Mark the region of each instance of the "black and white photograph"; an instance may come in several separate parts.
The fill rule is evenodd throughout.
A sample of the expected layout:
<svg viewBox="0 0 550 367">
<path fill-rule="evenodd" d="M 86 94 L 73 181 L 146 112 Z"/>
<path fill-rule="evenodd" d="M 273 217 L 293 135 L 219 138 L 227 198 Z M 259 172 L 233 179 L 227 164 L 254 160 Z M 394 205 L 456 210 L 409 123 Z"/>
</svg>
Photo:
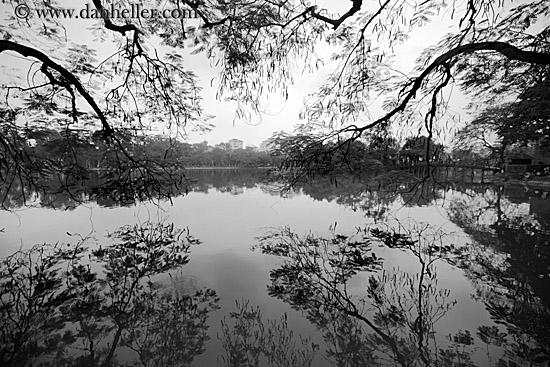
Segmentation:
<svg viewBox="0 0 550 367">
<path fill-rule="evenodd" d="M 0 4 L 0 367 L 550 367 L 550 0 L 2 0 Z"/>
</svg>

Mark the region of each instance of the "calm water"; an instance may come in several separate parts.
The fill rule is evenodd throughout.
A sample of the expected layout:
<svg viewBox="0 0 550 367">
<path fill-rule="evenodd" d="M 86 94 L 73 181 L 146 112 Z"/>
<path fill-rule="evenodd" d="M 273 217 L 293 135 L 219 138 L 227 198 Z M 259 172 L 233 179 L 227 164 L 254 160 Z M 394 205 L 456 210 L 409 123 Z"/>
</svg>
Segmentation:
<svg viewBox="0 0 550 367">
<path fill-rule="evenodd" d="M 284 193 L 260 182 L 263 173 L 254 171 L 190 171 L 190 177 L 197 180 L 188 195 L 174 198 L 172 202 L 140 203 L 122 206 L 112 202 L 89 202 L 73 207 L 63 204 L 64 210 L 36 207 L 22 207 L 0 212 L 0 254 L 3 259 L 19 250 L 29 250 L 33 245 L 58 243 L 77 244 L 83 237 L 90 248 L 106 247 L 115 240 L 104 236 L 122 226 L 148 223 L 173 223 L 176 228 L 186 229 L 202 243 L 191 247 L 189 261 L 180 270 L 150 277 L 164 285 L 166 292 L 191 294 L 196 290 L 213 289 L 218 297 L 217 307 L 205 308 L 204 314 L 198 315 L 195 308 L 178 308 L 180 314 L 161 310 L 153 321 L 141 323 L 130 317 L 126 320 L 135 334 L 122 334 L 122 346 L 116 350 L 116 364 L 134 364 L 139 351 L 147 350 L 151 358 L 142 356 L 145 365 L 181 365 L 206 366 L 226 365 L 253 366 L 258 340 L 273 351 L 276 345 L 284 347 L 269 358 L 259 352 L 259 366 L 301 365 L 310 360 L 312 366 L 394 365 L 391 349 L 364 320 L 323 305 L 313 310 L 311 302 L 320 292 L 300 300 L 296 291 L 324 289 L 299 277 L 296 284 L 285 284 L 268 292 L 268 286 L 287 278 L 270 279 L 270 271 L 281 268 L 285 260 L 255 246 L 260 244 L 258 237 L 288 227 L 287 236 L 295 242 L 308 236 L 333 238 L 334 233 L 350 236 L 367 226 L 419 236 L 418 246 L 439 246 L 433 250 L 384 245 L 379 241 L 372 241 L 372 250 L 383 263 L 373 271 L 359 271 L 344 284 L 333 286 L 357 307 L 360 314 L 398 342 L 398 349 L 412 365 L 474 365 L 483 366 L 520 365 L 547 366 L 550 354 L 550 202 L 549 192 L 521 187 L 499 187 L 476 184 L 448 187 L 437 185 L 388 187 L 372 185 L 365 191 L 365 182 L 348 178 L 334 180 L 320 178 Z M 61 327 L 42 327 L 44 337 L 34 343 L 49 345 L 40 357 L 9 359 L 15 345 L 25 345 L 15 334 L 5 333 L 0 351 L 7 365 L 31 365 L 58 358 L 53 350 L 62 351 L 64 365 L 94 365 L 107 356 L 116 328 L 109 326 L 108 315 L 82 312 L 90 317 L 79 325 L 73 318 Z M 189 328 L 184 341 L 159 348 L 163 340 L 177 338 L 172 334 L 163 334 L 151 327 L 156 323 Z M 369 276 L 378 276 L 383 300 L 378 303 L 368 296 Z M 93 343 L 98 351 L 93 359 L 75 361 L 76 356 L 89 355 Z M 82 326 L 95 323 L 102 332 L 82 333 Z M 8 275 L 4 272 L 2 287 L 4 301 L 12 289 L 6 285 Z M 240 305 L 248 305 L 246 317 L 234 318 Z M 62 338 L 63 330 L 73 330 L 73 337 Z M 422 272 L 422 264 L 432 261 L 432 267 Z M 419 310 L 424 314 L 424 323 L 417 323 Z M 55 342 L 46 340 L 57 333 L 62 336 Z M 170 347 L 180 349 L 170 359 Z M 111 293 L 110 306 L 120 294 Z M 155 354 L 167 359 L 155 363 Z M 258 321 L 257 306 L 261 312 L 262 326 Z M 92 269 L 102 269 L 98 264 L 89 263 Z M 4 330 L 9 327 L 4 313 Z M 291 335 L 295 345 L 285 339 Z M 303 345 L 300 337 L 309 338 Z M 17 301 L 25 305 L 24 297 Z"/>
</svg>

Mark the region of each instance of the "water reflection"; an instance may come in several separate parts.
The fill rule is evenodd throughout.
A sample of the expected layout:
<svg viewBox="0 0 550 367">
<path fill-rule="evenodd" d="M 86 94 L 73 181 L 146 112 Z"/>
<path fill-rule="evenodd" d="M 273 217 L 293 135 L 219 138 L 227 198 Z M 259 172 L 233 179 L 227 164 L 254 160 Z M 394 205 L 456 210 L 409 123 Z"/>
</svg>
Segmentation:
<svg viewBox="0 0 550 367">
<path fill-rule="evenodd" d="M 242 234 L 233 239 L 229 226 L 203 224 L 210 233 L 224 228 L 217 241 L 207 238 L 226 255 L 214 259 L 241 276 L 214 283 L 231 285 L 231 292 L 198 287 L 186 277 L 176 277 L 175 268 L 187 268 L 189 246 L 198 242 L 186 232 L 165 225 L 123 226 L 99 247 L 90 239 L 81 239 L 76 246 L 42 245 L 2 259 L 0 285 L 2 294 L 0 355 L 4 366 L 54 365 L 85 366 L 141 364 L 147 366 L 198 365 L 202 354 L 215 353 L 214 361 L 223 366 L 390 366 L 455 366 L 548 365 L 550 353 L 550 267 L 550 199 L 546 191 L 481 184 L 442 184 L 436 181 L 402 180 L 378 183 L 350 177 L 318 177 L 312 181 L 298 184 L 291 193 L 280 194 L 262 180 L 266 173 L 249 170 L 201 170 L 188 173 L 192 180 L 187 189 L 200 205 L 210 197 L 232 199 L 216 205 L 220 217 L 249 218 L 228 203 L 256 203 L 269 193 L 317 209 L 328 202 L 349 209 L 377 226 L 365 227 L 354 235 L 349 231 L 323 236 L 284 229 L 264 234 L 258 244 L 261 252 L 281 258 L 279 265 L 263 269 L 270 274 L 268 293 L 303 313 L 320 335 L 299 335 L 285 316 L 266 321 L 254 302 L 241 301 L 234 310 L 221 309 L 222 324 L 216 322 L 214 333 L 208 321 L 223 302 L 233 304 L 241 287 L 260 287 L 246 274 L 236 261 L 258 261 L 258 252 L 245 259 L 222 247 L 229 242 L 244 242 L 243 228 L 234 229 Z M 457 321 L 453 313 L 460 306 L 449 270 L 461 268 L 453 276 L 468 278 L 474 300 L 484 306 L 492 318 L 472 327 Z M 406 225 L 387 221 L 401 208 L 413 209 L 439 207 L 452 225 L 441 228 L 416 222 Z M 449 227 L 467 235 L 466 241 L 455 241 L 447 237 Z M 68 198 L 56 207 L 67 208 L 78 203 Z M 211 264 L 217 253 L 206 261 L 206 251 L 197 263 Z M 198 216 L 194 205 L 186 212 L 189 218 Z M 114 200 L 100 203 L 112 207 L 122 204 Z M 217 273 L 212 269 L 201 269 L 205 275 Z M 197 203 L 179 198 L 185 206 Z M 231 299 L 218 300 L 220 292 Z M 262 308 L 270 302 L 266 293 Z M 261 223 L 256 218 L 242 221 Z"/>
<path fill-rule="evenodd" d="M 264 321 L 260 308 L 251 306 L 246 302 L 242 303 L 236 302 L 236 311 L 230 313 L 228 318 L 223 318 L 220 338 L 225 352 L 221 357 L 219 365 L 231 367 L 242 366 L 262 366 L 308 367 L 312 365 L 315 353 L 319 347 L 308 338 L 296 336 L 290 327 L 286 315 L 279 320 L 270 320 Z"/>
<path fill-rule="evenodd" d="M 347 338 L 337 338 L 329 354 L 341 365 L 385 365 L 394 361 L 403 366 L 430 366 L 439 361 L 435 333 L 434 324 L 452 308 L 454 301 L 448 299 L 450 291 L 438 288 L 435 262 L 458 251 L 455 247 L 440 244 L 441 236 L 437 232 L 429 233 L 429 226 L 420 226 L 408 235 L 374 229 L 364 230 L 355 237 L 334 233 L 329 239 L 310 235 L 302 238 L 289 229 L 273 232 L 259 239 L 259 248 L 263 253 L 281 257 L 284 261 L 281 266 L 271 271 L 271 283 L 268 288 L 270 293 L 304 312 L 320 329 L 324 329 L 325 338 L 332 340 L 333 326 L 340 324 L 338 330 L 352 332 Z M 384 263 L 372 249 L 373 239 L 378 239 L 388 248 L 406 250 L 418 260 L 418 272 L 412 274 L 396 269 L 380 271 Z M 354 276 L 364 273 L 378 273 L 364 278 L 367 285 L 363 292 L 350 289 L 350 282 Z M 343 360 L 342 355 L 344 351 L 349 355 Z M 360 345 L 360 349 L 354 350 L 354 345 Z"/>
<path fill-rule="evenodd" d="M 124 172 L 116 172 L 92 169 L 81 173 L 76 178 L 71 175 L 63 174 L 48 174 L 34 178 L 31 185 L 23 184 L 17 180 L 6 182 L 0 182 L 0 191 L 2 195 L 0 205 L 2 209 L 12 210 L 23 207 L 38 206 L 64 210 L 72 210 L 84 203 L 95 202 L 104 207 L 110 207 L 131 206 L 142 200 L 153 198 L 163 198 L 176 196 L 186 193 L 189 182 L 184 179 L 171 181 L 163 177 L 157 178 Z"/>
<path fill-rule="evenodd" d="M 25 251 L 20 251 L 4 259 L 0 266 L 1 317 L 0 356 L 3 366 L 115 366 L 140 364 L 144 366 L 174 366 L 189 365 L 197 355 L 203 353 L 208 336 L 206 323 L 209 313 L 216 309 L 218 300 L 214 291 L 209 289 L 168 288 L 157 279 L 159 275 L 176 270 L 187 263 L 189 248 L 199 242 L 187 232 L 176 229 L 171 225 L 146 223 L 140 226 L 125 226 L 110 235 L 114 243 L 89 249 L 85 246 L 90 239 L 82 239 L 76 246 L 42 244 Z"/>
<path fill-rule="evenodd" d="M 6 190 L 1 206 L 5 209 L 12 210 L 27 206 L 39 206 L 71 211 L 83 203 L 94 202 L 103 207 L 115 207 L 135 205 L 138 199 L 132 190 L 137 190 L 135 187 L 131 188 L 103 186 L 111 176 L 110 172 L 95 170 L 88 172 L 86 177 L 71 183 L 70 190 L 64 190 L 67 186 L 66 178 L 62 175 L 51 175 L 38 178 L 36 187 L 45 187 L 45 190 L 32 189 L 15 182 Z M 253 188 L 267 176 L 267 170 L 251 169 L 200 169 L 188 171 L 187 175 L 189 179 L 184 182 L 180 182 L 164 189 L 157 188 L 158 197 L 162 197 L 169 192 L 174 196 L 183 195 L 191 191 L 207 193 L 213 189 L 220 192 L 238 195 L 242 193 L 245 188 Z"/>
<path fill-rule="evenodd" d="M 322 331 L 329 348 L 327 354 L 339 366 L 377 365 L 382 366 L 397 364 L 401 366 L 468 366 L 507 365 L 512 362 L 520 365 L 543 366 L 549 363 L 549 329 L 550 321 L 547 300 L 549 285 L 534 267 L 530 275 L 520 272 L 522 268 L 534 265 L 532 261 L 515 266 L 514 254 L 510 254 L 508 266 L 492 266 L 493 252 L 486 257 L 472 250 L 472 245 L 456 247 L 446 243 L 446 235 L 426 224 L 407 226 L 382 230 L 378 228 L 364 229 L 353 237 L 335 233 L 329 238 L 308 235 L 303 238 L 287 228 L 259 238 L 258 248 L 265 254 L 274 255 L 282 259 L 282 264 L 270 272 L 271 282 L 268 288 L 271 295 L 283 300 L 304 313 Z M 465 269 L 476 287 L 477 295 L 485 305 L 496 323 L 505 326 L 506 332 L 494 325 L 478 325 L 476 333 L 478 342 L 469 330 L 456 330 L 453 335 L 449 334 L 446 344 L 437 333 L 436 323 L 445 316 L 457 303 L 450 298 L 451 290 L 438 286 L 439 275 L 436 264 L 439 260 L 455 264 Z M 418 271 L 410 273 L 397 268 L 381 270 L 384 262 L 371 248 L 374 239 L 382 242 L 386 248 L 404 250 L 416 259 Z M 350 280 L 361 275 L 366 288 L 354 289 Z M 486 358 L 480 362 L 477 350 L 480 341 L 486 344 Z M 548 248 L 548 238 L 540 238 L 533 246 L 538 248 L 542 244 Z M 509 243 L 517 247 L 518 234 L 508 235 Z M 347 336 L 335 335 L 335 328 L 340 324 L 336 330 L 345 331 Z M 543 258 L 544 269 L 548 272 L 548 258 Z M 528 259 L 537 255 L 524 252 Z M 536 236 L 531 227 L 528 236 Z M 528 284 L 528 279 L 533 279 L 537 284 Z M 489 345 L 498 348 L 490 350 Z M 347 357 L 342 359 L 344 350 Z M 505 232 L 513 229 L 506 227 Z"/>
<path fill-rule="evenodd" d="M 476 297 L 485 304 L 493 319 L 498 323 L 506 326 L 507 332 L 512 341 L 506 345 L 506 352 L 516 360 L 542 364 L 547 363 L 550 359 L 550 232 L 548 210 L 550 204 L 546 194 L 534 195 L 530 200 L 529 211 L 517 211 L 517 195 L 510 200 L 503 189 L 476 196 L 480 203 L 474 206 L 465 204 L 464 199 L 455 199 L 450 206 L 450 219 L 459 224 L 469 235 L 472 241 L 468 253 L 457 263 L 472 280 L 476 290 Z"/>
</svg>

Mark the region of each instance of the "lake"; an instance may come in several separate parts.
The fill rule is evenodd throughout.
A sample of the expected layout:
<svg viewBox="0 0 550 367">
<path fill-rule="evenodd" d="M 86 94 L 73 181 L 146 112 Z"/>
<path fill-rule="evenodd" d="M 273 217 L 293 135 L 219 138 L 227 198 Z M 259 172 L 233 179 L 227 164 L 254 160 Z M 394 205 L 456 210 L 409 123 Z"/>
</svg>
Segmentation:
<svg viewBox="0 0 550 367">
<path fill-rule="evenodd" d="M 352 177 L 318 177 L 287 192 L 265 182 L 265 170 L 190 170 L 189 177 L 194 180 L 187 195 L 160 202 L 117 203 L 112 201 L 86 201 L 80 204 L 60 196 L 58 205 L 42 207 L 38 196 L 30 206 L 14 206 L 0 213 L 0 255 L 4 260 L 1 277 L 3 330 L 0 351 L 5 366 L 56 365 L 100 365 L 108 359 L 110 365 L 273 366 L 371 366 L 415 365 L 470 366 L 549 366 L 550 354 L 550 195 L 547 189 L 469 183 L 448 185 L 433 181 L 377 185 Z M 201 243 L 190 242 L 188 261 L 176 270 L 139 273 L 144 283 L 132 282 L 146 257 L 136 258 L 135 233 L 147 237 L 139 228 L 157 229 L 158 222 L 167 226 L 161 231 L 180 229 Z M 65 253 L 27 252 L 33 245 L 58 244 L 59 248 L 105 249 L 118 241 L 124 245 L 109 253 L 83 251 L 78 268 Z M 24 271 L 40 273 L 36 264 L 44 264 L 44 274 L 25 278 Z M 107 237 L 121 227 L 130 225 L 125 233 Z M 131 265 L 118 262 L 117 257 L 135 261 Z M 62 274 L 70 268 L 72 272 L 69 283 Z M 111 348 L 114 339 L 119 341 L 117 348 Z M 97 271 L 98 277 L 83 276 Z M 49 311 L 41 313 L 43 303 Z"/>
</svg>

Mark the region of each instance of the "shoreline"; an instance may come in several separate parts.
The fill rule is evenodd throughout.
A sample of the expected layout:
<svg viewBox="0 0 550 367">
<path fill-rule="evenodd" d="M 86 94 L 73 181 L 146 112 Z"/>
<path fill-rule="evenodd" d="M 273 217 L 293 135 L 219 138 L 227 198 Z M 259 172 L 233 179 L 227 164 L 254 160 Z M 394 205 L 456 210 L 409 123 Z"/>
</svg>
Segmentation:
<svg viewBox="0 0 550 367">
<path fill-rule="evenodd" d="M 545 177 L 544 179 L 538 180 L 528 179 L 530 180 L 521 180 L 517 183 L 519 183 L 530 188 L 534 188 L 535 189 L 539 188 L 550 189 L 550 177 Z"/>
<path fill-rule="evenodd" d="M 271 169 L 275 167 L 255 167 L 235 166 L 198 166 L 196 167 L 186 167 L 183 169 L 188 170 L 209 170 L 207 169 L 214 170 L 227 170 L 248 169 Z"/>
</svg>

